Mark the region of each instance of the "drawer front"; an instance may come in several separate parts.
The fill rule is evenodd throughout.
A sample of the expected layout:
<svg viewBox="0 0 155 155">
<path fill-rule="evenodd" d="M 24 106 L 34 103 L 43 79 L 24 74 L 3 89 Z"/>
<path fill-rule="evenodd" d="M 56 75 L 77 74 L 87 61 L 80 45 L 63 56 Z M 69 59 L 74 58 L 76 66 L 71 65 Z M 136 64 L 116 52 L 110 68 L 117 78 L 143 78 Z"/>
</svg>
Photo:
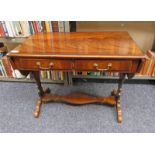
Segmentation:
<svg viewBox="0 0 155 155">
<path fill-rule="evenodd" d="M 21 58 L 14 60 L 15 67 L 22 70 L 22 69 L 25 70 L 48 70 L 52 69 L 57 70 L 68 70 L 72 69 L 72 62 L 67 60 L 60 60 L 44 59 L 30 59 Z"/>
<path fill-rule="evenodd" d="M 125 71 L 129 72 L 132 66 L 132 61 L 128 60 L 76 60 L 75 63 L 75 69 L 78 70 L 84 70 L 88 71 L 86 70 L 97 71 Z"/>
</svg>

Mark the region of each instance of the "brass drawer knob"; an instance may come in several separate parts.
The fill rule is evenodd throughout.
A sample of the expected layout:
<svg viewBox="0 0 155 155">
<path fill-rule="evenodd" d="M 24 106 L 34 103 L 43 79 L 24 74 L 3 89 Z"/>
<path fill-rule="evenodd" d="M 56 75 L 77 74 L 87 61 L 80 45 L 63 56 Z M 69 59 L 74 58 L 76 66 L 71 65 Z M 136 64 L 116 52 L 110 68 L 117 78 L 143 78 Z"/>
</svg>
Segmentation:
<svg viewBox="0 0 155 155">
<path fill-rule="evenodd" d="M 98 69 L 98 64 L 96 63 L 93 65 L 96 70 L 99 71 L 110 71 L 112 67 L 112 64 L 110 63 L 106 66 L 108 67 L 103 69 L 99 68 Z"/>
<path fill-rule="evenodd" d="M 40 70 L 50 70 L 54 65 L 54 63 L 52 61 L 49 65 L 49 67 L 42 67 L 40 62 L 36 62 L 36 64 Z"/>
</svg>

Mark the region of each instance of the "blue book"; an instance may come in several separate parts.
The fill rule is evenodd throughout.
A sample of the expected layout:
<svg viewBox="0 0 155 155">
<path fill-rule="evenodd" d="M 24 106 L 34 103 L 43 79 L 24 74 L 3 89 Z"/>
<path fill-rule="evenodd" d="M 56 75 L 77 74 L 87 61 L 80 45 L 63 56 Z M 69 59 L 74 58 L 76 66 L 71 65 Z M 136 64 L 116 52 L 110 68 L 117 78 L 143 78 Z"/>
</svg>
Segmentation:
<svg viewBox="0 0 155 155">
<path fill-rule="evenodd" d="M 16 36 L 18 36 L 19 35 L 18 30 L 16 23 L 16 21 L 13 21 L 13 26 Z"/>
<path fill-rule="evenodd" d="M 49 21 L 50 28 L 50 32 L 53 32 L 52 25 L 52 21 Z"/>
<path fill-rule="evenodd" d="M 32 26 L 31 21 L 28 21 L 30 32 L 31 36 L 33 34 L 33 30 Z"/>
</svg>

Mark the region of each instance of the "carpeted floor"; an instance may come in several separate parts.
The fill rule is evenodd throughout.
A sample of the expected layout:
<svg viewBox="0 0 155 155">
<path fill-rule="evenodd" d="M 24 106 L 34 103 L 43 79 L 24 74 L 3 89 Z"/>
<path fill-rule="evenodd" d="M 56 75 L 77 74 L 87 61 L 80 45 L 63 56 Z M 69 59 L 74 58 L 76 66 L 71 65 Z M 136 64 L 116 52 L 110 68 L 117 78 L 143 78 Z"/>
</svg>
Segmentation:
<svg viewBox="0 0 155 155">
<path fill-rule="evenodd" d="M 37 97 L 37 91 L 35 83 L 18 83 L 0 82 L 0 132 L 66 132 L 83 132 L 81 133 L 90 132 L 155 132 L 155 85 L 147 84 L 124 84 L 123 89 L 122 103 L 123 115 L 123 124 L 118 124 L 116 120 L 116 113 L 115 108 L 109 106 L 103 105 L 97 105 L 93 104 L 80 106 L 75 106 L 69 105 L 62 103 L 50 103 L 42 105 L 41 115 L 37 120 L 33 116 L 33 111 L 35 106 L 35 102 Z M 78 82 L 73 86 L 65 87 L 67 86 L 52 84 L 43 84 L 43 86 L 51 88 L 53 93 L 66 94 L 75 91 L 80 91 L 95 95 L 108 95 L 113 88 L 118 85 L 114 83 L 86 83 Z"/>
</svg>

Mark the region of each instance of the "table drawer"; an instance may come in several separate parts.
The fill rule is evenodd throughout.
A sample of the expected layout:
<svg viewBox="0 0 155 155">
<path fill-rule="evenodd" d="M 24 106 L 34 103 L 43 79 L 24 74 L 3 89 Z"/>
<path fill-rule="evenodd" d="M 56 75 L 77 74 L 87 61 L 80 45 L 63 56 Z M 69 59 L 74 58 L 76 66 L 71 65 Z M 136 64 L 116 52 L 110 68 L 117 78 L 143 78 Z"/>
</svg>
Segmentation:
<svg viewBox="0 0 155 155">
<path fill-rule="evenodd" d="M 44 59 L 31 59 L 19 58 L 21 59 L 17 59 L 14 61 L 16 68 L 26 70 L 24 69 L 29 70 L 47 70 L 51 69 L 58 70 L 68 70 L 72 69 L 72 62 L 67 60 L 60 60 Z"/>
<path fill-rule="evenodd" d="M 75 69 L 78 70 L 85 70 L 100 71 L 110 71 L 108 70 L 113 71 L 129 71 L 131 69 L 132 65 L 132 61 L 128 60 L 76 60 L 75 63 Z"/>
</svg>

